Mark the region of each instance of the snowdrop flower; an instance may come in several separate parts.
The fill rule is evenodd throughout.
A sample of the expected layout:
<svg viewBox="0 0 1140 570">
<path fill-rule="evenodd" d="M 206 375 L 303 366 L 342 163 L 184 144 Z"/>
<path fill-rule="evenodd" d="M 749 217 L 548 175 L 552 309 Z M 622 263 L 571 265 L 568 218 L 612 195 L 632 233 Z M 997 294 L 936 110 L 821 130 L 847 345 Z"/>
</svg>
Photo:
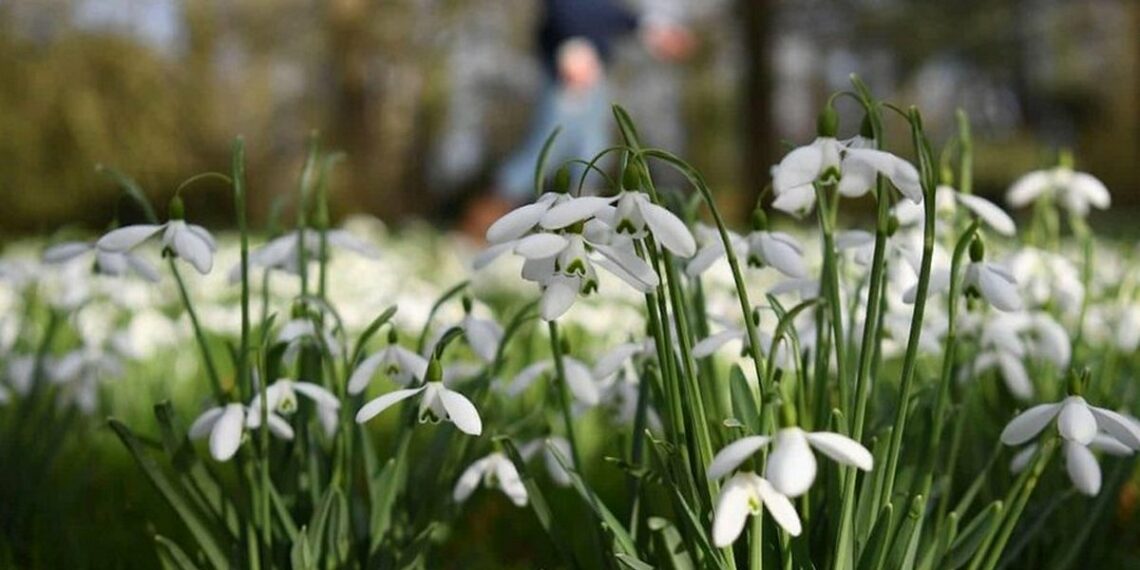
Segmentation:
<svg viewBox="0 0 1140 570">
<path fill-rule="evenodd" d="M 1017 276 L 1020 290 L 1026 302 L 1035 307 L 1040 307 L 1053 302 L 1066 312 L 1073 313 L 1080 310 L 1085 293 L 1080 271 L 1072 262 L 1062 255 L 1044 251 L 1029 247 L 1023 247 L 1009 259 L 1009 266 L 1012 274 Z"/>
<path fill-rule="evenodd" d="M 624 366 L 631 363 L 634 359 L 645 356 L 656 356 L 656 346 L 653 338 L 648 338 L 640 342 L 629 342 L 616 345 L 597 359 L 591 372 L 592 376 L 597 380 L 602 381 L 612 377 Z"/>
<path fill-rule="evenodd" d="M 296 318 L 285 323 L 277 336 L 277 342 L 287 344 L 286 349 L 283 356 L 285 360 L 293 360 L 304 345 L 315 346 L 319 348 L 323 345 L 331 353 L 335 354 L 340 352 L 340 344 L 330 330 L 321 330 L 319 335 L 313 320 L 306 318 Z"/>
<path fill-rule="evenodd" d="M 493 223 L 486 232 L 487 242 L 493 244 L 504 244 L 521 238 L 536 228 L 543 217 L 552 207 L 569 201 L 579 199 L 565 192 L 545 192 L 533 203 L 521 206 L 507 213 Z"/>
<path fill-rule="evenodd" d="M 51 264 L 61 264 L 76 260 L 89 253 L 93 254 L 96 271 L 102 274 L 119 277 L 132 272 L 150 282 L 157 282 L 160 278 L 155 268 L 144 259 L 127 251 L 119 252 L 105 251 L 98 248 L 92 243 L 72 241 L 57 244 L 46 249 L 43 254 L 43 262 Z"/>
<path fill-rule="evenodd" d="M 389 343 L 387 347 L 361 361 L 350 377 L 347 388 L 348 394 L 355 395 L 362 393 L 376 373 L 381 370 L 393 381 L 401 385 L 408 386 L 416 380 L 421 380 L 426 377 L 428 366 L 428 360 L 422 356 L 397 344 L 394 329 L 389 336 Z"/>
<path fill-rule="evenodd" d="M 766 436 L 749 436 L 733 442 L 715 455 L 706 473 L 710 479 L 719 479 L 730 473 L 757 451 L 772 442 L 773 449 L 767 459 L 765 477 L 778 492 L 789 497 L 796 497 L 805 493 L 810 487 L 815 478 L 817 467 L 812 448 L 840 463 L 868 471 L 873 468 L 873 458 L 870 452 L 858 442 L 835 432 L 807 432 L 797 427 L 789 427 L 779 430 L 774 438 Z"/>
<path fill-rule="evenodd" d="M 474 462 L 463 472 L 458 481 L 453 492 L 453 498 L 456 503 L 462 503 L 468 498 L 480 484 L 488 488 L 499 488 L 516 506 L 523 507 L 528 503 L 528 493 L 514 464 L 502 452 L 494 452 Z"/>
<path fill-rule="evenodd" d="M 195 420 L 189 429 L 189 438 L 198 439 L 209 435 L 209 452 L 218 461 L 227 461 L 233 457 L 240 446 L 245 429 L 257 427 L 252 422 L 260 423 L 260 414 L 248 414 L 245 407 L 237 402 L 208 409 Z M 291 440 L 294 435 L 293 430 L 285 420 L 273 413 L 267 415 L 269 430 L 280 439 Z"/>
<path fill-rule="evenodd" d="M 681 257 L 692 257 L 696 251 L 695 239 L 684 222 L 667 209 L 652 202 L 647 194 L 639 191 L 622 190 L 618 195 L 610 198 L 598 197 L 583 197 L 565 201 L 552 207 L 541 216 L 540 225 L 547 230 L 560 230 L 581 222 L 594 218 L 606 224 L 615 234 L 627 236 L 631 239 L 642 239 L 650 234 L 665 248 Z"/>
<path fill-rule="evenodd" d="M 321 255 L 321 231 L 307 228 L 302 231 L 295 230 L 271 240 L 262 246 L 251 251 L 249 255 L 249 265 L 279 270 L 298 275 L 299 247 L 304 246 L 307 260 L 319 260 Z M 343 229 L 336 229 L 325 232 L 328 244 L 357 254 L 368 259 L 376 260 L 380 257 L 379 251 L 373 246 Z M 230 269 L 227 278 L 231 284 L 241 280 L 241 266 L 239 262 Z"/>
<path fill-rule="evenodd" d="M 479 359 L 488 364 L 494 362 L 505 331 L 500 324 L 492 319 L 478 317 L 473 314 L 473 302 L 470 298 L 465 296 L 463 302 L 465 314 L 462 320 L 454 326 L 460 329 L 464 332 L 463 338 Z M 432 341 L 425 344 L 424 355 L 430 355 L 439 341 L 451 327 L 441 327 L 437 331 Z"/>
<path fill-rule="evenodd" d="M 1008 270 L 997 264 L 981 261 L 969 263 L 966 269 L 963 283 L 967 294 L 974 293 L 978 294 L 996 309 L 1007 312 L 1020 310 L 1023 306 L 1017 287 L 1017 280 Z"/>
<path fill-rule="evenodd" d="M 957 205 L 961 205 L 981 222 L 1002 236 L 1014 236 L 1016 232 L 1016 224 L 1008 214 L 993 202 L 979 196 L 960 192 L 948 185 L 939 185 L 936 190 L 936 212 L 947 217 L 954 215 Z M 901 227 L 914 226 L 921 228 L 925 221 L 925 214 L 922 207 L 912 202 L 902 201 L 894 206 L 894 214 Z"/>
<path fill-rule="evenodd" d="M 979 374 L 995 368 L 999 370 L 1011 394 L 1022 400 L 1033 398 L 1033 386 L 1022 360 L 1028 356 L 1035 356 L 1051 363 L 1059 370 L 1067 369 L 1071 356 L 1071 342 L 1065 329 L 1047 313 L 1041 312 L 1032 315 L 1022 314 L 1005 315 L 989 319 L 965 320 L 963 328 L 982 330 L 979 341 L 982 350 L 970 366 L 963 368 L 960 380 L 964 380 L 970 373 Z"/>
<path fill-rule="evenodd" d="M 1056 417 L 1059 433 L 1063 439 L 1085 445 L 1090 444 L 1099 430 L 1105 432 L 1123 444 L 1135 450 L 1140 450 L 1140 426 L 1119 413 L 1103 408 L 1090 405 L 1080 396 L 1073 395 L 1057 403 L 1036 405 L 1016 417 L 1006 426 L 1001 435 L 1001 442 L 1010 446 L 1022 444 L 1038 436 L 1051 421 Z"/>
<path fill-rule="evenodd" d="M 800 216 L 814 207 L 815 195 L 814 185 L 817 181 L 827 184 L 838 183 L 837 192 L 848 197 L 858 197 L 864 195 L 874 186 L 877 175 L 882 174 L 901 194 L 918 204 L 923 198 L 918 171 L 908 162 L 892 154 L 868 147 L 862 139 L 844 143 L 834 138 L 834 128 L 821 128 L 821 135 L 810 144 L 790 151 L 773 170 L 773 190 L 776 196 L 772 207 Z"/>
<path fill-rule="evenodd" d="M 463 395 L 446 387 L 441 380 L 442 371 L 437 361 L 431 361 L 427 374 L 428 380 L 421 387 L 397 390 L 383 395 L 368 402 L 357 413 L 355 422 L 363 424 L 393 405 L 413 396 L 420 395 L 420 403 L 418 416 L 420 423 L 446 421 L 452 422 L 460 431 L 477 437 L 482 431 L 482 422 L 477 410 L 470 400 Z"/>
<path fill-rule="evenodd" d="M 600 400 L 600 390 L 589 367 L 582 362 L 572 357 L 563 355 L 562 362 L 567 384 L 572 394 L 578 401 L 587 406 L 596 406 Z M 523 392 L 539 377 L 551 371 L 555 366 L 552 358 L 529 365 L 521 370 L 510 383 L 506 390 L 509 395 L 514 396 Z"/>
<path fill-rule="evenodd" d="M 1110 193 L 1102 182 L 1090 174 L 1074 171 L 1070 165 L 1063 164 L 1053 168 L 1034 171 L 1024 175 L 1011 186 L 1006 195 L 1006 202 L 1014 207 L 1023 207 L 1045 196 L 1049 196 L 1073 215 L 1085 218 L 1091 206 L 1101 209 L 1107 209 L 1111 203 Z"/>
<path fill-rule="evenodd" d="M 336 396 L 323 387 L 314 383 L 282 378 L 266 388 L 266 401 L 269 411 L 288 416 L 294 413 L 298 408 L 297 394 L 301 394 L 312 401 L 316 408 L 317 415 L 328 435 L 335 433 L 340 403 Z M 260 426 L 261 414 L 261 396 L 259 392 L 253 398 L 250 404 L 250 413 L 247 426 L 254 429 Z"/>
<path fill-rule="evenodd" d="M 127 226 L 113 230 L 100 238 L 96 243 L 96 248 L 102 251 L 121 254 L 128 252 L 153 236 L 161 232 L 164 247 L 189 263 L 202 275 L 209 273 L 213 265 L 213 258 L 217 245 L 211 234 L 203 227 L 185 222 L 183 218 L 183 206 L 180 198 L 176 197 L 171 202 L 171 218 L 166 224 L 144 224 Z"/>
<path fill-rule="evenodd" d="M 730 546 L 741 534 L 749 515 L 759 516 L 765 507 L 779 526 L 793 536 L 798 536 L 802 531 L 801 521 L 788 497 L 782 494 L 768 481 L 752 472 L 743 472 L 736 474 L 726 482 L 719 493 L 715 507 L 712 532 L 714 545 L 721 548 Z"/>
</svg>

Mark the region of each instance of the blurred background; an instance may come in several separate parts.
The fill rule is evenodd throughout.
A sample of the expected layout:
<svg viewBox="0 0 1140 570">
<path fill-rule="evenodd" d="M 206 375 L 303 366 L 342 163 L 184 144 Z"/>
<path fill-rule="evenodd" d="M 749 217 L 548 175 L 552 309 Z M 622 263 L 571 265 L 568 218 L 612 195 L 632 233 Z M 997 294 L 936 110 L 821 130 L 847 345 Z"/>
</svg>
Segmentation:
<svg viewBox="0 0 1140 570">
<path fill-rule="evenodd" d="M 446 219 L 468 195 L 479 190 L 524 135 L 543 80 L 533 31 L 542 2 L 530 0 L 0 0 L 0 227 L 6 235 L 45 231 L 73 222 L 100 228 L 114 211 L 115 186 L 92 168 L 99 162 L 132 174 L 162 203 L 180 181 L 201 170 L 227 170 L 231 137 L 245 135 L 250 154 L 255 216 L 266 216 L 271 196 L 293 187 L 311 130 L 319 131 L 325 146 L 346 151 L 348 163 L 336 174 L 334 198 L 337 213 L 367 212 L 389 221 L 418 215 Z M 815 116 L 828 93 L 849 87 L 848 74 L 858 72 L 878 95 L 902 105 L 918 104 L 937 142 L 949 136 L 956 107 L 969 112 L 979 141 L 977 169 L 981 191 L 998 192 L 1023 171 L 1054 162 L 1057 148 L 1074 148 L 1079 167 L 1105 179 L 1117 203 L 1131 203 L 1140 175 L 1140 3 L 1123 0 L 957 0 L 949 3 L 895 0 L 798 1 L 752 0 L 630 0 L 628 6 L 645 17 L 674 22 L 693 32 L 695 48 L 681 61 L 662 62 L 633 37 L 617 43 L 609 71 L 612 99 L 628 107 L 649 142 L 677 152 L 701 168 L 725 201 L 748 203 L 767 180 L 767 169 L 783 152 L 782 141 L 801 143 L 813 137 Z M 227 224 L 230 201 L 219 188 L 190 196 L 190 216 L 206 223 Z M 846 102 L 841 135 L 855 134 L 860 119 Z"/>
</svg>

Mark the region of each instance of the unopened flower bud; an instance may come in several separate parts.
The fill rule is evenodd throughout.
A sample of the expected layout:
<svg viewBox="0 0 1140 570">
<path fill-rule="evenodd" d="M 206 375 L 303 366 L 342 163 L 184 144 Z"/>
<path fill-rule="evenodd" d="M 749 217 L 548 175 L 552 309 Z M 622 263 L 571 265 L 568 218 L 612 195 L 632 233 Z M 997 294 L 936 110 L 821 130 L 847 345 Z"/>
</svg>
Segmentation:
<svg viewBox="0 0 1140 570">
<path fill-rule="evenodd" d="M 571 174 L 568 166 L 564 165 L 557 170 L 553 179 L 552 191 L 556 193 L 564 194 L 569 192 L 571 181 Z"/>
<path fill-rule="evenodd" d="M 980 238 L 975 237 L 972 241 L 969 247 L 969 253 L 971 261 L 977 263 L 983 260 L 985 256 L 985 249 L 984 244 Z"/>
<path fill-rule="evenodd" d="M 819 115 L 817 121 L 817 132 L 818 136 L 823 137 L 833 138 L 837 135 L 839 118 L 837 112 L 831 104 L 828 104 Z"/>
<path fill-rule="evenodd" d="M 175 195 L 171 200 L 168 206 L 168 216 L 170 220 L 182 220 L 185 216 L 184 209 L 184 204 L 180 196 Z"/>
</svg>

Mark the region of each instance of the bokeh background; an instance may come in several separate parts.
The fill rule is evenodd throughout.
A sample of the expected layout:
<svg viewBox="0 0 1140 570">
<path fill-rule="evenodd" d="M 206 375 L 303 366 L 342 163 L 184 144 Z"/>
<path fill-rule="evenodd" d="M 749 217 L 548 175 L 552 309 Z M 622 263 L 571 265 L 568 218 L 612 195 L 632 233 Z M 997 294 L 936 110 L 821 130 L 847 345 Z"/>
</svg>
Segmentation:
<svg viewBox="0 0 1140 570">
<path fill-rule="evenodd" d="M 181 180 L 203 170 L 227 170 L 231 137 L 242 133 L 248 142 L 255 219 L 267 217 L 274 196 L 293 187 L 311 130 L 318 130 L 325 145 L 348 153 L 334 181 L 333 204 L 338 215 L 362 211 L 392 222 L 418 216 L 446 221 L 462 208 L 462 199 L 482 189 L 497 166 L 524 134 L 543 77 L 534 49 L 537 0 L 0 0 L 0 232 L 6 235 L 50 232 L 70 223 L 99 229 L 113 213 L 117 187 L 93 169 L 99 162 L 130 173 L 162 204 Z M 676 151 L 702 169 L 722 199 L 746 212 L 785 143 L 811 139 L 816 114 L 828 93 L 848 87 L 848 74 L 858 72 L 878 95 L 902 105 L 919 105 L 936 142 L 950 135 L 955 108 L 965 108 L 975 125 L 978 186 L 983 193 L 998 194 L 1021 172 L 1054 162 L 1058 148 L 1073 148 L 1080 167 L 1105 180 L 1117 204 L 1134 205 L 1140 173 L 1140 3 L 1124 0 L 961 0 L 938 2 L 896 0 L 630 0 L 631 8 L 686 25 L 698 38 L 696 51 L 682 63 L 660 63 L 632 38 L 621 45 L 611 70 L 614 99 L 629 108 L 649 142 Z M 207 187 L 188 194 L 191 217 L 217 227 L 231 220 L 226 189 Z M 845 113 L 843 132 L 854 134 L 860 117 Z"/>
</svg>

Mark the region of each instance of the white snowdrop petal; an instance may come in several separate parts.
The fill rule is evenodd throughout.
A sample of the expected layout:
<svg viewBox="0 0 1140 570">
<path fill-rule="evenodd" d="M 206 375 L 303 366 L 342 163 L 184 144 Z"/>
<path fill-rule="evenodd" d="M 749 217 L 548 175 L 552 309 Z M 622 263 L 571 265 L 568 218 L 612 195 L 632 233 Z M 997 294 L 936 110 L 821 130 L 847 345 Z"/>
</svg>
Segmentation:
<svg viewBox="0 0 1140 570">
<path fill-rule="evenodd" d="M 62 263 L 73 259 L 91 250 L 93 245 L 85 242 L 77 242 L 73 241 L 60 243 L 45 249 L 42 255 L 43 261 L 47 263 Z"/>
<path fill-rule="evenodd" d="M 706 271 L 717 261 L 725 256 L 725 250 L 722 242 L 718 239 L 700 248 L 688 262 L 685 269 L 685 273 L 690 277 L 696 277 L 702 274 Z"/>
<path fill-rule="evenodd" d="M 748 516 L 751 512 L 750 502 L 759 498 L 747 474 L 738 474 L 730 479 L 721 490 L 714 509 L 712 536 L 714 545 L 722 548 L 731 545 L 741 534 Z"/>
<path fill-rule="evenodd" d="M 202 237 L 185 227 L 172 226 L 167 230 L 170 237 L 170 246 L 179 257 L 189 262 L 199 273 L 204 275 L 210 272 L 213 262 L 213 252 L 210 246 L 210 242 L 205 241 Z"/>
<path fill-rule="evenodd" d="M 528 494 L 525 486 L 514 464 L 504 456 L 499 456 L 499 460 L 494 463 L 496 476 L 500 487 L 504 494 L 517 506 L 521 507 L 526 506 L 528 499 Z"/>
<path fill-rule="evenodd" d="M 1018 452 L 1012 459 L 1010 463 L 1010 469 L 1011 473 L 1020 473 L 1026 468 L 1036 452 L 1038 447 L 1036 444 L 1031 444 Z"/>
<path fill-rule="evenodd" d="M 1137 423 L 1118 413 L 1108 409 L 1089 406 L 1099 428 L 1120 442 L 1136 450 L 1140 450 L 1140 427 Z"/>
<path fill-rule="evenodd" d="M 418 388 L 398 390 L 385 394 L 370 401 L 360 408 L 355 417 L 356 423 L 365 423 L 389 407 L 395 404 L 419 393 L 425 390 L 425 385 Z"/>
<path fill-rule="evenodd" d="M 976 215 L 981 220 L 1001 235 L 1012 236 L 1016 235 L 1016 225 L 1011 217 L 997 205 L 981 197 L 969 194 L 956 194 L 956 200 Z"/>
<path fill-rule="evenodd" d="M 540 316 L 547 321 L 555 320 L 569 310 L 577 298 L 578 288 L 575 281 L 567 278 L 555 278 L 550 281 L 543 292 L 540 302 Z"/>
<path fill-rule="evenodd" d="M 608 377 L 617 372 L 624 362 L 636 355 L 641 349 L 641 345 L 636 343 L 623 343 L 615 347 L 601 357 L 596 361 L 591 373 L 595 379 L 603 379 Z"/>
<path fill-rule="evenodd" d="M 1017 207 L 1025 206 L 1034 200 L 1048 189 L 1050 184 L 1048 172 L 1044 171 L 1033 171 L 1016 180 L 1007 192 L 1006 197 L 1006 201 L 1010 206 Z"/>
<path fill-rule="evenodd" d="M 772 203 L 773 208 L 790 214 L 794 216 L 802 216 L 811 210 L 815 202 L 815 194 L 814 187 L 809 184 L 790 188 L 781 193 L 778 193 Z"/>
<path fill-rule="evenodd" d="M 558 234 L 544 233 L 539 233 L 526 236 L 515 242 L 514 252 L 527 259 L 539 259 L 554 256 L 566 248 L 569 242 L 566 238 Z"/>
<path fill-rule="evenodd" d="M 1009 312 L 1020 310 L 1022 306 L 1020 295 L 1017 289 L 1016 282 L 1009 279 L 999 271 L 989 264 L 983 264 L 977 268 L 977 284 L 983 297 L 995 308 L 1002 311 Z"/>
<path fill-rule="evenodd" d="M 513 249 L 516 245 L 514 241 L 507 242 L 493 245 L 478 253 L 472 263 L 472 269 L 477 271 L 484 268 L 504 253 Z"/>
<path fill-rule="evenodd" d="M 452 494 L 453 500 L 457 503 L 461 503 L 467 500 L 478 486 L 481 480 L 485 466 L 489 458 L 482 458 L 469 465 L 464 471 L 457 482 Z"/>
<path fill-rule="evenodd" d="M 713 458 L 707 470 L 707 477 L 712 480 L 717 480 L 729 474 L 758 450 L 769 443 L 770 438 L 766 436 L 748 436 L 735 441 L 721 449 Z"/>
<path fill-rule="evenodd" d="M 1078 397 L 1069 397 L 1063 404 L 1058 419 L 1058 428 L 1060 433 L 1065 439 L 1079 443 L 1083 446 L 1089 444 L 1097 432 L 1097 422 L 1088 405 Z"/>
<path fill-rule="evenodd" d="M 594 248 L 607 259 L 623 271 L 613 271 L 609 265 L 602 263 L 598 264 L 636 288 L 643 291 L 656 287 L 659 282 L 659 278 L 651 266 L 632 251 L 624 248 L 598 245 Z"/>
<path fill-rule="evenodd" d="M 221 407 L 215 407 L 207 410 L 200 415 L 191 425 L 188 431 L 189 438 L 197 439 L 205 436 L 210 433 L 220 417 L 224 414 L 225 408 Z"/>
<path fill-rule="evenodd" d="M 850 154 L 842 161 L 842 176 L 836 189 L 841 195 L 853 198 L 865 195 L 875 185 L 875 168 L 866 161 L 858 160 L 855 155 Z"/>
<path fill-rule="evenodd" d="M 96 243 L 97 248 L 108 251 L 119 252 L 130 250 L 163 229 L 163 225 L 142 224 L 122 227 L 105 234 Z"/>
<path fill-rule="evenodd" d="M 593 406 L 599 404 L 600 398 L 598 388 L 588 368 L 580 362 L 568 357 L 563 357 L 563 366 L 568 386 L 574 397 L 587 406 Z"/>
<path fill-rule="evenodd" d="M 1076 489 L 1085 495 L 1094 496 L 1098 494 L 1101 486 L 1101 471 L 1095 457 L 1087 447 L 1073 441 L 1065 441 L 1064 446 L 1064 452 L 1067 472 Z"/>
<path fill-rule="evenodd" d="M 546 202 L 536 202 L 519 207 L 507 213 L 494 222 L 486 231 L 486 240 L 493 245 L 520 238 L 536 226 L 542 217 L 550 208 L 550 204 Z"/>
<path fill-rule="evenodd" d="M 320 407 L 335 409 L 339 409 L 340 402 L 335 395 L 325 388 L 316 384 L 307 382 L 295 382 L 292 387 L 295 391 L 308 397 L 312 400 Z"/>
<path fill-rule="evenodd" d="M 815 478 L 817 467 L 816 461 L 802 430 L 795 428 L 784 428 L 776 436 L 772 451 L 769 455 L 764 477 L 781 493 L 789 497 L 797 497 L 805 493 L 810 487 Z"/>
<path fill-rule="evenodd" d="M 801 249 L 794 239 L 787 235 L 764 232 L 759 232 L 755 243 L 761 258 L 766 263 L 789 277 L 796 278 L 804 278 L 807 274 L 806 266 Z"/>
<path fill-rule="evenodd" d="M 358 254 L 369 259 L 377 259 L 381 256 L 379 250 L 371 244 L 357 237 L 345 230 L 333 230 L 326 233 L 328 242 L 338 247 Z"/>
<path fill-rule="evenodd" d="M 124 255 L 129 267 L 144 279 L 152 283 L 160 281 L 160 277 L 153 265 L 136 255 L 128 253 Z"/>
<path fill-rule="evenodd" d="M 791 189 L 804 186 L 810 186 L 820 174 L 823 167 L 823 155 L 821 149 L 816 146 L 804 146 L 795 149 L 786 155 L 779 164 L 776 170 L 773 182 L 773 189 L 778 197 Z"/>
<path fill-rule="evenodd" d="M 834 432 L 812 432 L 805 435 L 811 446 L 825 455 L 840 463 L 853 466 L 865 471 L 870 471 L 873 466 L 873 457 L 869 450 L 855 440 Z"/>
<path fill-rule="evenodd" d="M 1061 403 L 1037 405 L 1023 412 L 1013 419 L 1003 430 L 1000 437 L 1003 444 L 1011 446 L 1019 445 L 1037 436 L 1044 428 L 1059 412 L 1061 408 Z"/>
<path fill-rule="evenodd" d="M 1020 359 L 1005 352 L 1000 352 L 997 357 L 997 362 L 1001 370 L 1003 379 L 1011 394 L 1020 400 L 1025 401 L 1031 399 L 1034 393 L 1034 388 L 1026 370 Z"/>
<path fill-rule="evenodd" d="M 709 356 L 713 354 L 723 346 L 729 342 L 736 340 L 742 339 L 744 335 L 744 329 L 728 329 L 709 336 L 695 344 L 692 349 L 692 355 L 697 358 L 701 358 Z"/>
<path fill-rule="evenodd" d="M 696 251 L 696 243 L 692 234 L 683 221 L 667 209 L 661 206 L 646 201 L 639 204 L 639 208 L 655 239 L 668 250 L 681 257 L 692 257 Z"/>
<path fill-rule="evenodd" d="M 549 209 L 540 219 L 540 225 L 547 229 L 558 229 L 566 227 L 578 222 L 586 220 L 608 206 L 613 199 L 593 196 L 572 197 Z"/>
<path fill-rule="evenodd" d="M 463 395 L 442 386 L 439 396 L 444 408 L 447 412 L 450 420 L 455 424 L 457 428 L 467 434 L 477 436 L 482 433 L 482 421 L 473 403 Z"/>
<path fill-rule="evenodd" d="M 276 437 L 286 440 L 292 440 L 294 437 L 294 432 L 292 426 L 283 418 L 275 414 L 271 413 L 267 415 L 267 423 L 270 430 Z"/>
<path fill-rule="evenodd" d="M 754 481 L 755 488 L 764 506 L 777 524 L 792 536 L 799 536 L 802 531 L 802 525 L 797 512 L 788 497 L 780 493 L 766 480 L 756 477 Z"/>
<path fill-rule="evenodd" d="M 519 372 L 510 383 L 506 391 L 508 395 L 516 396 L 525 390 L 541 375 L 551 366 L 552 361 L 543 361 L 529 365 Z"/>
<path fill-rule="evenodd" d="M 227 461 L 235 455 L 241 443 L 244 427 L 244 410 L 240 404 L 228 404 L 217 420 L 211 432 L 209 440 L 209 447 L 211 455 L 218 461 Z"/>
<path fill-rule="evenodd" d="M 485 362 L 491 362 L 495 358 L 502 335 L 502 330 L 497 323 L 484 319 L 480 319 L 468 316 L 464 321 L 465 337 L 474 352 Z"/>
<path fill-rule="evenodd" d="M 1115 456 L 1128 456 L 1133 454 L 1135 450 L 1110 435 L 1103 433 L 1098 433 L 1089 445 L 1090 448 Z"/>
<path fill-rule="evenodd" d="M 1111 196 L 1106 186 L 1100 180 L 1089 174 L 1081 172 L 1074 172 L 1070 181 L 1071 191 L 1080 195 L 1086 201 L 1099 209 L 1107 209 L 1111 204 Z"/>
<path fill-rule="evenodd" d="M 381 364 L 386 354 L 386 350 L 372 355 L 362 361 L 356 368 L 351 375 L 348 383 L 347 390 L 350 395 L 356 395 L 362 393 L 370 382 L 372 378 Z"/>
</svg>

